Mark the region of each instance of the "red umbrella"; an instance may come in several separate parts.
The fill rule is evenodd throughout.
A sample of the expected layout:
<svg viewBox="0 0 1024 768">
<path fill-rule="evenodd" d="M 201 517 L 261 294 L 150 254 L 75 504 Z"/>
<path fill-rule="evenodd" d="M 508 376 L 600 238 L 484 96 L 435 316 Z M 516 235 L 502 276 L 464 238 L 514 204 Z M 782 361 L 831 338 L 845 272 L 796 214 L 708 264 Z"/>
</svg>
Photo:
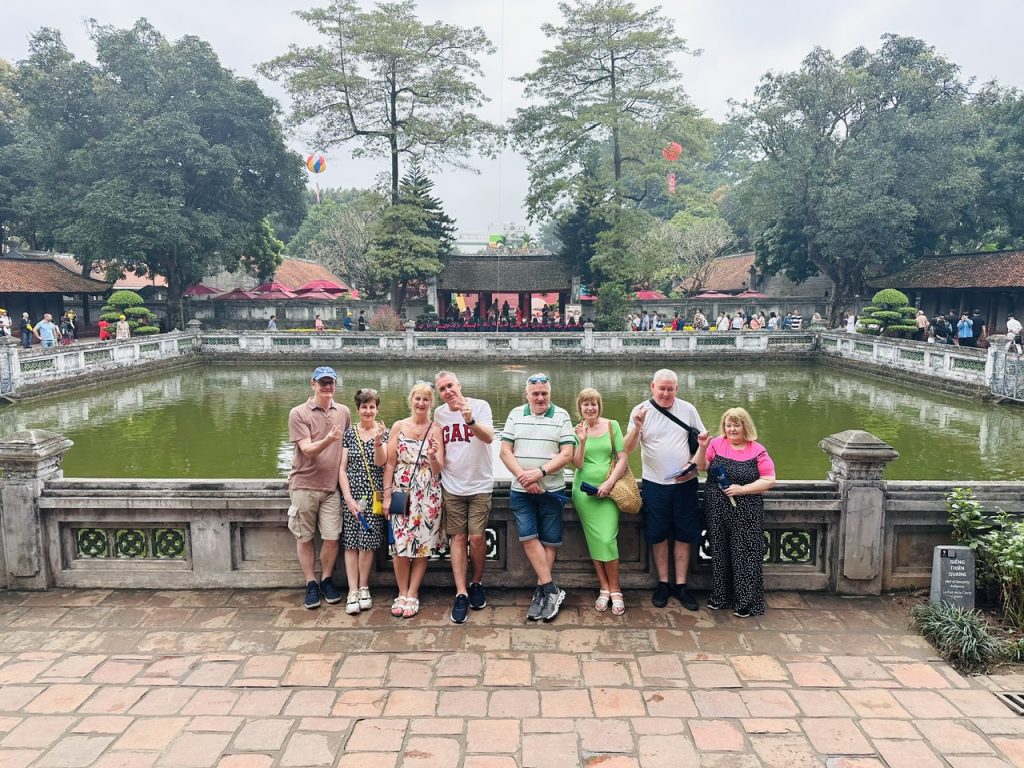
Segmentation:
<svg viewBox="0 0 1024 768">
<path fill-rule="evenodd" d="M 188 287 L 184 294 L 186 296 L 208 296 L 217 294 L 221 292 L 217 289 L 205 285 L 201 283 Z"/>
<path fill-rule="evenodd" d="M 637 291 L 635 295 L 638 300 L 645 301 L 662 300 L 666 298 L 660 291 L 653 291 L 645 290 L 643 291 Z"/>
<path fill-rule="evenodd" d="M 297 298 L 293 292 L 286 290 L 273 290 L 271 291 L 265 291 L 255 294 L 254 298 L 261 300 L 279 300 Z"/>
<path fill-rule="evenodd" d="M 697 299 L 718 298 L 734 298 L 734 296 L 730 294 L 723 293 L 715 291 L 707 291 L 692 297 Z"/>
<path fill-rule="evenodd" d="M 240 288 L 237 288 L 233 290 L 215 297 L 214 300 L 250 300 L 256 298 L 258 294 L 251 293 Z"/>
<path fill-rule="evenodd" d="M 314 291 L 318 291 L 333 294 L 339 294 L 350 290 L 345 286 L 330 280 L 324 279 L 316 279 L 308 282 L 296 289 L 294 293 L 302 294 Z"/>
<path fill-rule="evenodd" d="M 761 292 L 754 290 L 747 289 L 738 296 L 741 298 L 767 298 L 767 295 Z"/>
<path fill-rule="evenodd" d="M 297 295 L 294 298 L 302 300 L 329 301 L 334 301 L 340 298 L 336 295 L 322 290 L 313 290 Z"/>
<path fill-rule="evenodd" d="M 253 289 L 253 292 L 258 293 L 268 293 L 281 292 L 291 294 L 292 292 L 290 288 L 282 283 L 276 281 L 272 281 L 263 284 Z"/>
</svg>

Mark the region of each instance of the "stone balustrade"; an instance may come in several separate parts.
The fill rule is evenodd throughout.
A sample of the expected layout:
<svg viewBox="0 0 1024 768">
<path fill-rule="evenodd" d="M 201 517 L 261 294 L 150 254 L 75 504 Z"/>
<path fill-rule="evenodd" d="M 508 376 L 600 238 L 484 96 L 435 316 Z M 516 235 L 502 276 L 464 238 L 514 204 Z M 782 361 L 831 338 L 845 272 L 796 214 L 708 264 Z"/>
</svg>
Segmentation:
<svg viewBox="0 0 1024 768">
<path fill-rule="evenodd" d="M 275 587 L 301 584 L 293 538 L 286 527 L 287 487 L 282 480 L 64 479 L 59 465 L 72 442 L 53 432 L 31 430 L 0 438 L 0 589 L 149 587 L 154 588 Z M 769 589 L 827 590 L 840 594 L 878 594 L 884 590 L 928 584 L 932 546 L 949 541 L 943 495 L 956 485 L 969 484 L 982 500 L 1016 513 L 1024 512 L 1024 482 L 888 482 L 881 479 L 885 465 L 898 456 L 891 447 L 867 432 L 852 430 L 827 437 L 820 445 L 832 459 L 829 477 L 820 481 L 782 481 L 766 497 L 765 582 Z M 498 586 L 531 586 L 534 578 L 519 542 L 508 506 L 508 482 L 497 482 L 488 536 L 488 581 Z M 619 539 L 623 587 L 649 587 L 655 579 L 639 516 L 622 516 Z M 576 512 L 568 505 L 565 510 L 566 534 L 556 567 L 559 581 L 567 586 L 593 585 L 593 569 Z M 450 584 L 451 574 L 443 549 L 428 566 L 427 584 Z M 695 559 L 691 583 L 700 588 L 709 587 L 710 569 L 705 550 Z M 390 583 L 392 578 L 385 552 L 380 552 L 375 581 Z"/>
</svg>

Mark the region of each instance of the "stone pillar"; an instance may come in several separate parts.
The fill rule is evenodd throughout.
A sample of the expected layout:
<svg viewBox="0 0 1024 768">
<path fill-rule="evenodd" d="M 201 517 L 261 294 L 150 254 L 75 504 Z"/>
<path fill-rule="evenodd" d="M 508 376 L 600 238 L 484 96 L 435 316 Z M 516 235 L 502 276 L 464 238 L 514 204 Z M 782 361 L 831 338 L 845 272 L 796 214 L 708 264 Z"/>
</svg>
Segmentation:
<svg viewBox="0 0 1024 768">
<path fill-rule="evenodd" d="M 405 324 L 405 347 L 407 352 L 411 353 L 416 350 L 415 329 L 415 322 L 409 319 Z"/>
<path fill-rule="evenodd" d="M 586 322 L 583 326 L 584 330 L 583 345 L 583 350 L 584 354 L 592 354 L 594 351 L 594 323 L 590 322 Z"/>
<path fill-rule="evenodd" d="M 992 387 L 994 378 L 1002 378 L 1004 371 L 1006 353 L 1013 341 L 1013 336 L 1006 334 L 992 334 L 987 337 L 989 344 L 987 351 L 984 376 L 986 386 Z"/>
<path fill-rule="evenodd" d="M 44 430 L 28 430 L 9 435 L 0 440 L 0 531 L 2 535 L 2 551 L 0 557 L 3 584 L 9 589 L 45 589 L 52 584 L 52 576 L 47 561 L 47 536 L 42 524 L 37 502 L 46 480 L 62 478 L 61 461 L 64 453 L 73 445 L 72 441 L 59 434 Z"/>
<path fill-rule="evenodd" d="M 8 396 L 17 392 L 20 378 L 20 333 L 10 336 L 0 335 L 0 354 L 4 359 L 0 361 L 0 396 Z"/>
<path fill-rule="evenodd" d="M 882 476 L 885 466 L 900 455 L 891 446 L 870 433 L 862 430 L 847 430 L 824 438 L 818 446 L 830 456 L 831 468 L 827 478 L 838 483 L 840 506 L 839 525 L 829 555 L 830 571 L 828 575 L 830 590 L 837 594 L 866 595 L 881 594 L 885 513 L 885 486 Z"/>
</svg>

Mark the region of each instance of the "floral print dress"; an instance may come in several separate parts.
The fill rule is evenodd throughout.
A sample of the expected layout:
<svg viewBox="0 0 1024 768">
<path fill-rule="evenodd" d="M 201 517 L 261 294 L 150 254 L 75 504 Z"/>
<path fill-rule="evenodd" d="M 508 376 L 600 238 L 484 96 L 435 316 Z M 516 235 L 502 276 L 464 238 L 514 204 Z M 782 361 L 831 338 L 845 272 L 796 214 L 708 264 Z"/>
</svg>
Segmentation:
<svg viewBox="0 0 1024 768">
<path fill-rule="evenodd" d="M 414 558 L 428 557 L 440 546 L 442 529 L 441 524 L 442 498 L 440 478 L 432 473 L 425 446 L 421 449 L 421 441 L 410 438 L 400 432 L 398 439 L 397 460 L 393 481 L 395 489 L 406 490 L 409 494 L 408 515 L 392 515 L 391 522 L 394 534 L 394 556 Z"/>
</svg>

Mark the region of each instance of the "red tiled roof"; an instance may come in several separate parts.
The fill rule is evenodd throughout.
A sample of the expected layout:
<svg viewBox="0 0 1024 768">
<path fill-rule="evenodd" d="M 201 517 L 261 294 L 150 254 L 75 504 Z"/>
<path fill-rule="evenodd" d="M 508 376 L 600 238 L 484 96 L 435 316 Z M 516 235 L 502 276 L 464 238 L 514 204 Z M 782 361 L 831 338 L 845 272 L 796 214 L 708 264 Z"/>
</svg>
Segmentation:
<svg viewBox="0 0 1024 768">
<path fill-rule="evenodd" d="M 119 289 L 136 290 L 152 286 L 159 287 L 167 287 L 166 279 L 162 275 L 150 276 L 139 276 L 130 271 L 129 273 L 124 274 L 113 283 L 113 289 Z M 81 273 L 81 267 L 72 256 L 62 255 L 54 255 L 54 260 L 70 270 Z M 96 280 L 105 281 L 106 267 L 102 262 L 95 262 L 91 271 L 91 277 Z"/>
<path fill-rule="evenodd" d="M 283 284 L 292 291 L 311 281 L 318 280 L 327 280 L 338 284 L 344 287 L 346 291 L 351 289 L 347 283 L 339 277 L 333 274 L 325 267 L 319 263 L 293 258 L 285 258 L 281 265 L 274 274 L 273 280 Z"/>
<path fill-rule="evenodd" d="M 67 294 L 88 293 L 93 294 L 106 292 L 110 287 L 109 283 L 87 278 L 66 268 L 50 257 L 6 255 L 0 259 L 0 293 L 58 293 Z"/>
<path fill-rule="evenodd" d="M 707 279 L 701 287 L 701 291 L 741 291 L 749 288 L 750 271 L 755 259 L 755 253 L 752 251 L 720 257 L 715 260 Z M 680 283 L 684 289 L 689 290 L 693 281 L 687 278 Z"/>
<path fill-rule="evenodd" d="M 959 289 L 982 288 L 1024 288 L 1024 251 L 959 254 L 923 257 L 900 271 L 871 280 L 870 284 L 877 287 L 890 286 L 900 288 L 948 288 Z"/>
</svg>

